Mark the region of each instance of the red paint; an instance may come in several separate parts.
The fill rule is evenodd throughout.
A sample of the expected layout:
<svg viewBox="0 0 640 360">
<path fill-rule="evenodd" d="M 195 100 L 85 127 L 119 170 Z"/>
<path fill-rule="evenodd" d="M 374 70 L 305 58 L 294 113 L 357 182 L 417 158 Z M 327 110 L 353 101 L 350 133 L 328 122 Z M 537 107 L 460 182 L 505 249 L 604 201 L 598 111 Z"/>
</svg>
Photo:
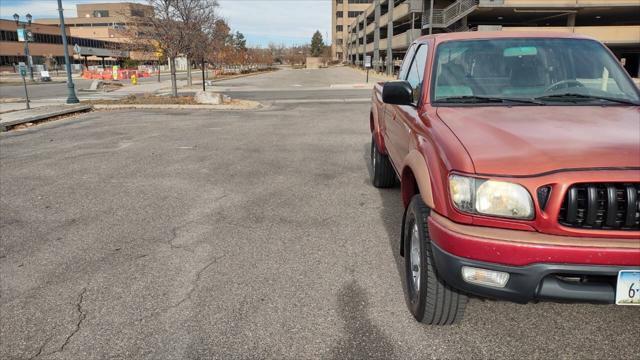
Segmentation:
<svg viewBox="0 0 640 360">
<path fill-rule="evenodd" d="M 432 68 L 437 46 L 446 41 L 495 38 L 588 38 L 577 34 L 549 33 L 464 32 L 422 37 L 415 42 L 429 45 L 421 103 L 419 107 L 383 104 L 381 100 L 382 83 L 377 84 L 374 89 L 372 109 L 375 139 L 389 156 L 398 173 L 404 173 L 405 155 L 418 150 L 424 158 L 429 171 L 435 211 L 456 223 L 577 237 L 626 239 L 640 241 L 640 231 L 615 231 L 568 228 L 558 224 L 557 219 L 566 191 L 571 184 L 583 182 L 640 182 L 640 106 L 488 106 L 436 107 L 429 103 Z M 435 241 L 446 251 L 466 258 L 511 265 L 522 265 L 538 262 L 614 265 L 640 265 L 640 252 L 631 250 L 577 247 L 526 245 L 459 236 L 436 224 L 431 227 Z M 534 220 L 515 220 L 461 213 L 451 203 L 447 178 L 452 172 L 519 183 L 527 189 L 532 196 L 536 212 Z M 538 187 L 550 184 L 552 190 L 546 210 L 541 211 L 535 194 Z"/>
<path fill-rule="evenodd" d="M 443 250 L 451 254 L 468 259 L 506 265 L 521 266 L 538 263 L 578 264 L 601 265 L 634 266 L 640 265 L 640 250 L 613 248 L 579 247 L 561 246 L 550 246 L 499 241 L 473 237 L 459 234 L 447 229 L 430 217 L 429 222 L 429 231 L 431 239 Z"/>
</svg>

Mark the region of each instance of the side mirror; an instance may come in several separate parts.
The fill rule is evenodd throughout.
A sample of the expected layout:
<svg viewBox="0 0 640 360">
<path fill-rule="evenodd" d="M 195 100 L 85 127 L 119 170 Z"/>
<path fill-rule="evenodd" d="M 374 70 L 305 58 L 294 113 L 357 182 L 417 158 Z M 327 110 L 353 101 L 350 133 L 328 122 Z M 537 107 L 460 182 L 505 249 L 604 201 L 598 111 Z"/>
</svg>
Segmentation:
<svg viewBox="0 0 640 360">
<path fill-rule="evenodd" d="M 382 91 L 382 101 L 387 104 L 404 105 L 411 105 L 413 102 L 413 90 L 409 82 L 402 80 L 396 81 L 389 81 L 384 83 Z"/>
</svg>

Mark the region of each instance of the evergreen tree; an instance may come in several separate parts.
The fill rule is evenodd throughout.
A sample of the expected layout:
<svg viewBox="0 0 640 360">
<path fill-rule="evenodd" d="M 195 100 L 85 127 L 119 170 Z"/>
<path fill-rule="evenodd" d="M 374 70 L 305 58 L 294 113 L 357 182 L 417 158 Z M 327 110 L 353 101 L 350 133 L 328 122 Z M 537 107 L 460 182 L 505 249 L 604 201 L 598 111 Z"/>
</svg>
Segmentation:
<svg viewBox="0 0 640 360">
<path fill-rule="evenodd" d="M 313 35 L 312 37 L 311 44 L 311 55 L 315 57 L 317 57 L 321 56 L 325 46 L 324 44 L 322 35 L 318 29 Z"/>
<path fill-rule="evenodd" d="M 246 41 L 245 37 L 241 32 L 237 31 L 236 30 L 235 37 L 235 47 L 239 50 L 243 51 L 246 50 Z"/>
</svg>

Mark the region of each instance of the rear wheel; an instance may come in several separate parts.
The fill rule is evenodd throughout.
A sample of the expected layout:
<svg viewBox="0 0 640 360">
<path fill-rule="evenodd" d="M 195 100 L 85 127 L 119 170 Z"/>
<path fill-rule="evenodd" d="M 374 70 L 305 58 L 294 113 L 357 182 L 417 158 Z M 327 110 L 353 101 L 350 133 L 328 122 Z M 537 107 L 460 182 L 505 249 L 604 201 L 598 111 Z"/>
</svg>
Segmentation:
<svg viewBox="0 0 640 360">
<path fill-rule="evenodd" d="M 438 276 L 434 263 L 431 251 L 431 243 L 428 230 L 427 222 L 430 212 L 429 208 L 424 204 L 419 194 L 413 197 L 407 210 L 403 231 L 403 237 L 405 261 L 405 273 L 407 302 L 409 309 L 417 321 L 431 325 L 449 325 L 461 321 L 468 298 L 449 286 Z"/>
<path fill-rule="evenodd" d="M 372 184 L 378 188 L 386 188 L 394 186 L 396 181 L 394 170 L 387 155 L 380 153 L 373 137 L 372 139 L 371 144 L 371 153 L 370 153 L 372 172 Z"/>
</svg>

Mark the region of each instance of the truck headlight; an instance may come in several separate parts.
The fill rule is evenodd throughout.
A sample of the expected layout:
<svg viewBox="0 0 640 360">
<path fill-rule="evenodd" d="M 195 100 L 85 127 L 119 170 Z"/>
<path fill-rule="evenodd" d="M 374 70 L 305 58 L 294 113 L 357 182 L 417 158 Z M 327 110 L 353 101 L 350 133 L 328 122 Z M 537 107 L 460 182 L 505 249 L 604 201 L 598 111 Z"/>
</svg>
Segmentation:
<svg viewBox="0 0 640 360">
<path fill-rule="evenodd" d="M 454 204 L 458 209 L 464 212 L 519 219 L 533 219 L 534 215 L 533 204 L 532 198 L 528 192 L 523 186 L 514 183 L 499 181 L 482 179 L 452 174 L 449 178 L 449 185 L 451 197 Z"/>
</svg>

